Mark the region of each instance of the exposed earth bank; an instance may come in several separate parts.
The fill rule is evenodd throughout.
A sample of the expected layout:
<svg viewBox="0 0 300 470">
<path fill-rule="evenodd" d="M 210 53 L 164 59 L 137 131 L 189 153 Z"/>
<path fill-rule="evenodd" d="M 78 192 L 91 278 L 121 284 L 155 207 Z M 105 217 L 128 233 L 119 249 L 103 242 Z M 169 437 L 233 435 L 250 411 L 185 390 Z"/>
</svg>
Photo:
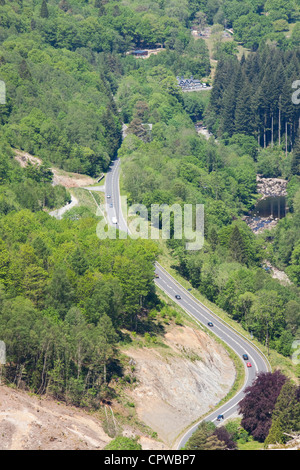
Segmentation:
<svg viewBox="0 0 300 470">
<path fill-rule="evenodd" d="M 178 434 L 193 422 L 206 413 L 220 401 L 230 391 L 235 379 L 235 370 L 233 362 L 223 347 L 216 343 L 204 332 L 190 327 L 175 327 L 165 334 L 165 343 L 169 349 L 157 348 L 148 349 L 142 348 L 130 350 L 126 352 L 135 362 L 135 374 L 138 380 L 138 386 L 130 393 L 135 403 L 136 411 L 140 420 L 152 428 L 167 446 L 172 446 Z"/>
<path fill-rule="evenodd" d="M 235 371 L 233 363 L 225 350 L 202 331 L 187 327 L 172 326 L 165 336 L 165 346 L 143 347 L 132 347 L 125 352 L 134 363 L 137 386 L 126 389 L 125 393 L 130 401 L 134 402 L 138 419 L 143 422 L 158 434 L 156 440 L 133 425 L 118 424 L 123 435 L 138 437 L 143 449 L 159 450 L 171 449 L 174 440 L 180 431 L 208 410 L 227 394 L 235 380 Z M 4 385 L 0 385 L 0 450 L 102 450 L 112 439 L 105 431 L 99 416 L 58 402 L 48 397 L 37 397 L 20 390 L 13 389 Z M 112 403 L 111 408 L 117 413 L 123 412 L 120 403 Z"/>
</svg>

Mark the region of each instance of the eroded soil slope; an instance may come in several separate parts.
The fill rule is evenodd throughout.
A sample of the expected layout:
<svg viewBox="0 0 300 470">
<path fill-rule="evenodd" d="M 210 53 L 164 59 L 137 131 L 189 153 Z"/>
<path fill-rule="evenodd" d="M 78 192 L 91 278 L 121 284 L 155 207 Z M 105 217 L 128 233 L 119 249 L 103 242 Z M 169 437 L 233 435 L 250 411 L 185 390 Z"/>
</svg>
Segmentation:
<svg viewBox="0 0 300 470">
<path fill-rule="evenodd" d="M 135 374 L 139 383 L 131 393 L 139 419 L 156 431 L 160 439 L 171 447 L 181 430 L 210 410 L 214 406 L 230 391 L 235 379 L 235 370 L 233 362 L 223 347 L 216 343 L 204 332 L 190 327 L 173 327 L 165 336 L 165 342 L 169 349 L 159 348 L 131 348 L 125 352 L 133 359 L 135 366 Z"/>
<path fill-rule="evenodd" d="M 111 439 L 103 430 L 100 421 L 86 413 L 75 408 L 63 405 L 51 399 L 44 398 L 40 399 L 25 392 L 19 390 L 15 390 L 5 386 L 0 386 L 0 450 L 85 450 L 102 449 Z"/>
<path fill-rule="evenodd" d="M 170 449 L 179 432 L 208 410 L 227 394 L 235 379 L 235 370 L 232 362 L 225 350 L 203 332 L 189 327 L 172 326 L 165 335 L 164 340 L 167 347 L 132 347 L 125 351 L 135 365 L 136 386 L 125 391 L 128 397 L 134 403 L 138 418 L 156 432 L 159 440 L 151 439 L 148 434 L 142 435 L 140 430 L 128 425 L 121 425 L 120 429 L 123 435 L 138 437 L 143 449 Z M 71 406 L 67 406 L 50 398 L 33 396 L 23 391 L 10 388 L 0 384 L 0 450 L 102 450 L 111 439 L 104 430 L 101 421 L 98 416 Z M 123 412 L 119 403 L 111 403 L 116 412 Z"/>
</svg>

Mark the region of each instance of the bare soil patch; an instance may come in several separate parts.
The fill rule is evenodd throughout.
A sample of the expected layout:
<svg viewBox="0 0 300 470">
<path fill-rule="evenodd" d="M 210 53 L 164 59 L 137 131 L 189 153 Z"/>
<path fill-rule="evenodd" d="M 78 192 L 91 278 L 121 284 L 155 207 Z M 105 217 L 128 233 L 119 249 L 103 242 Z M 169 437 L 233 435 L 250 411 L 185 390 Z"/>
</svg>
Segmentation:
<svg viewBox="0 0 300 470">
<path fill-rule="evenodd" d="M 54 175 L 53 180 L 53 185 L 61 185 L 67 188 L 72 188 L 88 186 L 95 183 L 97 180 L 89 176 L 77 173 L 69 172 L 53 167 L 50 168 Z M 42 161 L 40 158 L 33 156 L 26 152 L 19 150 L 15 150 L 15 158 L 19 163 L 22 167 L 26 167 L 29 162 L 34 165 L 41 165 Z"/>
<path fill-rule="evenodd" d="M 60 404 L 51 398 L 38 398 L 20 390 L 16 390 L 2 385 L 0 389 L 0 450 L 102 450 L 111 439 L 104 431 L 100 421 L 95 417 L 77 408 Z"/>
<path fill-rule="evenodd" d="M 234 383 L 236 375 L 234 365 L 227 352 L 222 346 L 215 342 L 204 332 L 188 327 L 173 327 L 165 336 L 165 342 L 169 349 L 155 348 L 131 348 L 125 352 L 134 362 L 138 385 L 129 394 L 134 402 L 138 418 L 152 428 L 166 445 L 171 446 L 179 433 L 194 421 L 205 414 L 221 400 L 230 390 Z"/>
<path fill-rule="evenodd" d="M 153 439 L 133 424 L 120 426 L 121 433 L 130 437 L 138 437 L 143 449 L 158 450 L 171 449 L 180 432 L 218 403 L 229 391 L 235 380 L 235 369 L 232 361 L 222 346 L 216 343 L 204 332 L 190 327 L 181 327 L 173 325 L 163 338 L 167 347 L 132 347 L 126 350 L 126 354 L 134 362 L 137 385 L 133 388 L 126 389 L 126 395 L 130 401 L 134 402 L 138 420 L 157 433 L 158 439 Z M 37 397 L 26 392 L 1 385 L 0 390 L 0 450 L 102 450 L 112 438 L 105 433 L 102 422 L 97 414 L 92 414 L 78 408 L 60 403 L 49 397 Z M 122 404 L 113 401 L 111 407 L 117 417 L 122 411 Z"/>
</svg>

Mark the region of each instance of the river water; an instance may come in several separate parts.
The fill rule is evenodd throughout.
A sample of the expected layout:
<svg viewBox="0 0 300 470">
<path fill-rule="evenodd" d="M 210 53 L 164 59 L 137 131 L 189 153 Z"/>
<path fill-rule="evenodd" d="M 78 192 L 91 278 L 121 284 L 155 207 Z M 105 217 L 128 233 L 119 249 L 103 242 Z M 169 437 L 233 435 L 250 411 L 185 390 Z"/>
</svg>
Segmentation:
<svg viewBox="0 0 300 470">
<path fill-rule="evenodd" d="M 248 216 L 244 217 L 244 220 L 254 233 L 260 233 L 264 230 L 273 228 L 277 223 L 277 221 L 285 216 L 287 211 L 286 204 L 286 196 L 269 196 L 262 199 L 258 201 L 254 209 L 249 212 Z"/>
<path fill-rule="evenodd" d="M 273 196 L 271 197 L 266 197 L 263 199 L 259 200 L 255 207 L 251 212 L 250 215 L 254 217 L 259 216 L 257 217 L 279 219 L 285 217 L 286 213 L 286 200 L 285 196 Z"/>
</svg>

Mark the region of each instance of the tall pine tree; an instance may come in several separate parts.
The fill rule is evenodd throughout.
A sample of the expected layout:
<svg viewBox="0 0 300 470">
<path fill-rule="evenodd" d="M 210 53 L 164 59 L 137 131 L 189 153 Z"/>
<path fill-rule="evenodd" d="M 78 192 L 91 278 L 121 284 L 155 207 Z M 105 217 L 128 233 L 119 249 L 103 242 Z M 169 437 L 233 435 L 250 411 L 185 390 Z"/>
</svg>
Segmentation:
<svg viewBox="0 0 300 470">
<path fill-rule="evenodd" d="M 294 175 L 299 175 L 300 177 L 300 139 L 299 130 L 298 132 L 295 144 L 293 150 L 292 154 L 291 169 L 291 173 Z"/>
<path fill-rule="evenodd" d="M 272 415 L 272 424 L 268 435 L 265 444 L 285 443 L 289 438 L 288 434 L 294 433 L 297 434 L 300 430 L 300 403 L 299 388 L 289 380 L 283 385 L 277 400 Z"/>
<path fill-rule="evenodd" d="M 40 13 L 40 17 L 43 18 L 47 18 L 49 17 L 49 13 L 46 0 L 43 0 L 41 7 Z"/>
<path fill-rule="evenodd" d="M 253 126 L 252 105 L 252 101 L 251 101 L 253 93 L 252 92 L 252 88 L 250 82 L 246 79 L 245 79 L 242 87 L 236 102 L 235 119 L 235 132 L 238 133 L 248 134 L 254 132 Z"/>
<path fill-rule="evenodd" d="M 231 234 L 228 245 L 232 259 L 240 263 L 247 263 L 248 258 L 245 243 L 238 227 L 235 225 Z"/>
</svg>

